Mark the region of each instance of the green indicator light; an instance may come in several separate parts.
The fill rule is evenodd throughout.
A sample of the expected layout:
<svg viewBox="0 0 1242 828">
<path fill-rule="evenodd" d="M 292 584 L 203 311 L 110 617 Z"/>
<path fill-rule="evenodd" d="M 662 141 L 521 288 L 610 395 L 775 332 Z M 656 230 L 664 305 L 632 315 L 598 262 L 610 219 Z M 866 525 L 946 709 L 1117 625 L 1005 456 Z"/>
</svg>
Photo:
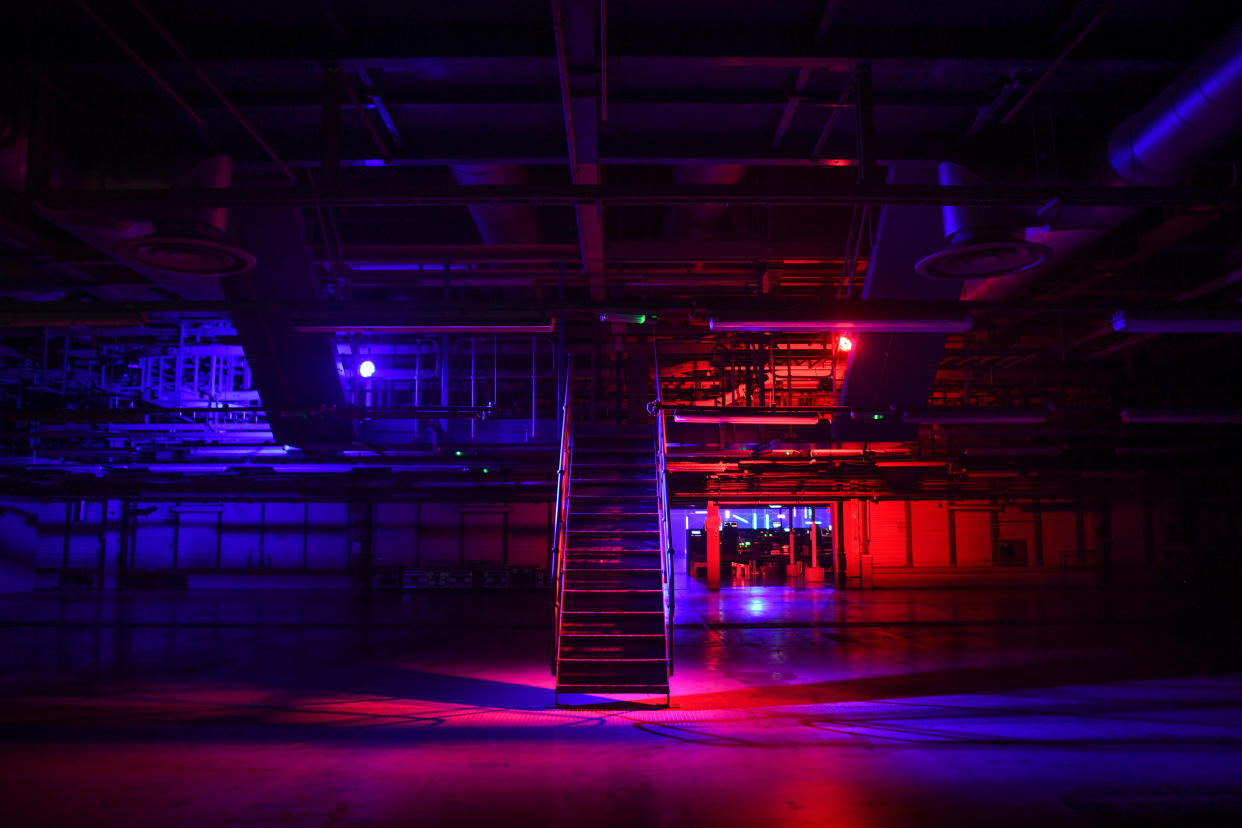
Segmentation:
<svg viewBox="0 0 1242 828">
<path fill-rule="evenodd" d="M 483 468 L 481 473 L 488 474 L 490 470 L 487 468 Z"/>
<path fill-rule="evenodd" d="M 882 414 L 873 414 L 872 420 L 882 420 L 884 419 L 884 415 Z"/>
<path fill-rule="evenodd" d="M 463 452 L 461 450 L 457 450 L 453 453 L 458 457 L 463 456 Z"/>
</svg>

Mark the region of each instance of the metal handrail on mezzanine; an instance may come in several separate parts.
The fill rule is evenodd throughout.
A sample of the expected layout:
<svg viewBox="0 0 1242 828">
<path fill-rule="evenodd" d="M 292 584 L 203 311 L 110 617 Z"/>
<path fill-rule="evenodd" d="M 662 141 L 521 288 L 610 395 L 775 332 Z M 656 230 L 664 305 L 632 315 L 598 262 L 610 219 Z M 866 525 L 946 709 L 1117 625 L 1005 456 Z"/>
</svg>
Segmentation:
<svg viewBox="0 0 1242 828">
<path fill-rule="evenodd" d="M 561 611 L 563 603 L 570 473 L 572 450 L 572 420 L 573 406 L 570 380 L 572 375 L 572 360 L 567 360 L 564 374 L 561 401 L 561 416 L 556 499 L 554 517 L 552 559 L 552 599 L 551 672 L 554 677 L 559 674 L 559 641 L 561 625 Z"/>
<path fill-rule="evenodd" d="M 673 554 L 668 486 L 666 412 L 663 405 L 658 347 L 653 334 L 653 352 L 655 368 L 655 382 L 656 398 L 652 409 L 656 419 L 657 485 L 657 502 L 659 525 L 661 569 L 666 613 L 666 651 L 669 675 L 674 672 L 673 640 L 675 601 Z"/>
</svg>

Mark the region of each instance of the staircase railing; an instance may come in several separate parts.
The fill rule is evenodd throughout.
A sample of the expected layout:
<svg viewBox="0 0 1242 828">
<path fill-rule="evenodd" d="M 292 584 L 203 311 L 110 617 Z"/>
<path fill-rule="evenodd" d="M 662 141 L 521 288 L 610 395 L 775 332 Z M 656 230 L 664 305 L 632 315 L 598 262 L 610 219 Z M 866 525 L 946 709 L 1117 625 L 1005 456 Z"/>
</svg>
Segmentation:
<svg viewBox="0 0 1242 828">
<path fill-rule="evenodd" d="M 673 550 L 668 483 L 667 456 L 666 415 L 663 405 L 658 348 L 653 334 L 653 351 L 655 366 L 656 403 L 654 412 L 656 420 L 657 482 L 657 505 L 659 516 L 660 557 L 664 597 L 666 650 L 669 676 L 674 672 L 673 640 L 675 605 Z"/>
<path fill-rule="evenodd" d="M 562 389 L 560 435 L 557 484 L 553 530 L 551 602 L 553 611 L 550 660 L 552 676 L 558 675 L 559 642 L 565 578 L 566 547 L 572 448 L 572 423 L 573 405 L 571 393 L 572 361 L 567 360 Z"/>
</svg>

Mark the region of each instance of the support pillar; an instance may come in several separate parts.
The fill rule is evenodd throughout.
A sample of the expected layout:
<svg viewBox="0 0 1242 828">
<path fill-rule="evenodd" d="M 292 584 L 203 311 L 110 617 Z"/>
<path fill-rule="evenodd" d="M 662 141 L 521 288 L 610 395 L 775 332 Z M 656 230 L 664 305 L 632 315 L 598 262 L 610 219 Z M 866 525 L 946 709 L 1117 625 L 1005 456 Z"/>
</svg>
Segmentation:
<svg viewBox="0 0 1242 828">
<path fill-rule="evenodd" d="M 707 570 L 706 574 L 707 582 L 707 588 L 711 591 L 719 591 L 721 576 L 720 534 L 721 521 L 717 502 L 711 501 L 708 505 L 704 528 L 707 550 Z"/>
<path fill-rule="evenodd" d="M 805 571 L 805 579 L 807 584 L 818 584 L 823 583 L 825 576 L 825 569 L 819 565 L 816 508 L 812 505 L 810 516 L 810 558 L 809 565 Z"/>
<path fill-rule="evenodd" d="M 787 562 L 786 573 L 787 577 L 792 577 L 798 575 L 798 568 L 796 556 L 795 512 L 795 507 L 791 505 L 788 510 L 789 518 L 788 530 L 789 556 Z"/>
</svg>

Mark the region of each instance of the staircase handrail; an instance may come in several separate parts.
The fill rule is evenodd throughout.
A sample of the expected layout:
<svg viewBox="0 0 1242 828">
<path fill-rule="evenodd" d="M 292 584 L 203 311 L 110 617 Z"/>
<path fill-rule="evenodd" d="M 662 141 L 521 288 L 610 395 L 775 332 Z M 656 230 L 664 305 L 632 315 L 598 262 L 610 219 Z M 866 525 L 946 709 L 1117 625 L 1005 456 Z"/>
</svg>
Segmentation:
<svg viewBox="0 0 1242 828">
<path fill-rule="evenodd" d="M 550 658 L 552 675 L 558 675 L 559 644 L 564 588 L 570 471 L 572 448 L 572 420 L 573 406 L 571 394 L 572 358 L 566 360 L 562 389 L 560 433 L 556 496 L 553 531 L 552 566 L 552 607 L 553 611 L 552 646 Z"/>
<path fill-rule="evenodd" d="M 666 618 L 665 627 L 666 648 L 669 676 L 674 672 L 673 640 L 675 601 L 673 550 L 668 484 L 666 415 L 663 404 L 659 357 L 657 340 L 653 333 L 652 339 L 655 368 L 655 382 L 656 398 L 655 402 L 657 467 L 656 472 L 661 568 L 664 604 Z"/>
</svg>

